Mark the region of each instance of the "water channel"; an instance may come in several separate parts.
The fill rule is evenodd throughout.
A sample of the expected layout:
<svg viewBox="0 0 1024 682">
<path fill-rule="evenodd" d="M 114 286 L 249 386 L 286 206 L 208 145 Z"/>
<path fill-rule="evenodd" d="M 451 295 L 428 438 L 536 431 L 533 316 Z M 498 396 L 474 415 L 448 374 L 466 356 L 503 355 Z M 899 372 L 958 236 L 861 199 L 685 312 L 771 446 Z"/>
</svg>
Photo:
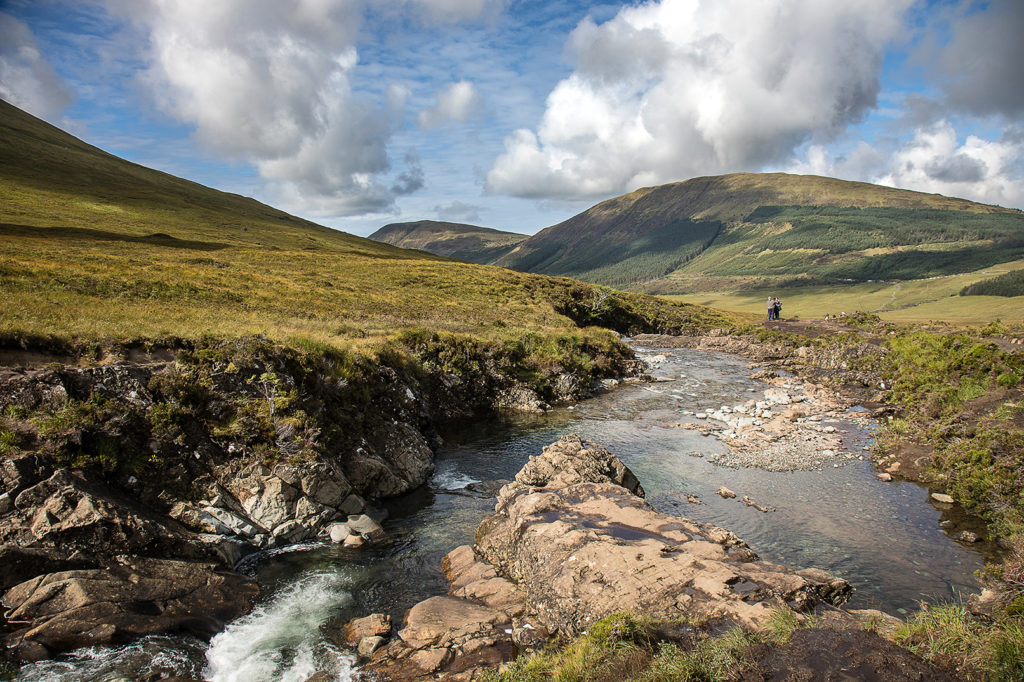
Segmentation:
<svg viewBox="0 0 1024 682">
<path fill-rule="evenodd" d="M 745 540 L 761 557 L 796 568 L 817 567 L 846 578 L 856 587 L 851 608 L 877 608 L 900 615 L 923 601 L 950 600 L 977 590 L 973 574 L 984 562 L 978 550 L 953 541 L 938 524 L 943 513 L 929 503 L 927 491 L 916 484 L 877 481 L 867 457 L 818 471 L 770 472 L 755 468 L 729 469 L 707 461 L 726 448 L 717 438 L 675 426 L 692 418 L 682 414 L 743 402 L 764 392 L 766 385 L 750 378 L 746 359 L 716 353 L 675 349 L 652 373 L 659 381 L 653 384 L 625 385 L 577 405 L 538 415 L 498 418 L 452 428 L 436 458 L 436 472 L 428 487 L 387 503 L 386 539 L 360 551 L 315 542 L 257 555 L 239 568 L 256 576 L 266 597 L 257 610 L 233 623 L 209 643 L 181 637 L 151 637 L 120 649 L 84 650 L 57 660 L 23 667 L 17 680 L 116 680 L 177 675 L 221 682 L 271 680 L 302 682 L 319 670 L 339 680 L 355 679 L 354 658 L 333 642 L 331 634 L 347 619 L 375 612 L 389 612 L 396 621 L 417 601 L 447 591 L 439 566 L 445 552 L 471 542 L 476 525 L 493 510 L 493 497 L 473 490 L 476 482 L 511 479 L 530 456 L 569 432 L 608 447 L 634 471 L 646 489 L 648 501 L 659 510 L 726 527 Z M 849 452 L 862 453 L 872 434 L 851 421 L 833 420 Z M 714 494 L 723 485 L 777 511 L 768 514 Z M 696 495 L 704 504 L 688 504 L 687 495 Z M 640 349 L 640 355 L 652 355 L 657 349 Z"/>
</svg>

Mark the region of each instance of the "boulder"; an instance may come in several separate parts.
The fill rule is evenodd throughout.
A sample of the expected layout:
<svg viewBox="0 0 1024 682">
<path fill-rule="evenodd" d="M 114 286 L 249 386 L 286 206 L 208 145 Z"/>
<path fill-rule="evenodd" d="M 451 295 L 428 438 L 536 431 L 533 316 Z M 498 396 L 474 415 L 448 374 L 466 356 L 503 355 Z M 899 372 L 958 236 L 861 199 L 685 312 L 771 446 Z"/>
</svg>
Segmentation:
<svg viewBox="0 0 1024 682">
<path fill-rule="evenodd" d="M 333 543 L 342 543 L 352 533 L 348 525 L 343 523 L 335 523 L 328 527 L 328 535 Z"/>
<path fill-rule="evenodd" d="M 637 478 L 620 460 L 601 446 L 584 442 L 573 433 L 544 448 L 541 456 L 532 456 L 516 476 L 513 485 L 534 487 L 561 486 L 582 481 L 608 483 L 622 486 L 632 493 L 643 498 L 644 492 Z"/>
<path fill-rule="evenodd" d="M 357 533 L 368 539 L 378 539 L 384 535 L 384 531 L 380 524 L 367 515 L 363 514 L 357 515 L 350 515 L 347 520 L 346 524 L 352 533 Z"/>
<path fill-rule="evenodd" d="M 627 468 L 604 448 L 568 435 L 528 461 L 514 481 L 500 489 L 495 514 L 478 525 L 475 545 L 458 547 L 444 558 L 442 568 L 450 584 L 449 596 L 428 599 L 411 608 L 396 639 L 374 653 L 366 671 L 391 679 L 477 679 L 481 669 L 513 659 L 519 652 L 541 647 L 551 636 L 574 637 L 608 614 L 626 610 L 666 620 L 708 618 L 755 629 L 767 623 L 776 607 L 807 611 L 820 604 L 840 605 L 851 592 L 849 583 L 817 569 L 794 571 L 759 559 L 739 538 L 725 529 L 659 513 L 617 480 L 642 494 L 642 488 Z"/>
<path fill-rule="evenodd" d="M 381 636 L 369 636 L 360 640 L 357 647 L 357 651 L 360 656 L 364 658 L 370 658 L 374 652 L 386 643 L 386 639 Z"/>
<path fill-rule="evenodd" d="M 479 524 L 474 550 L 502 576 L 514 577 L 514 582 L 525 591 L 528 607 L 548 630 L 570 637 L 578 635 L 592 622 L 624 608 L 661 618 L 716 616 L 748 628 L 758 628 L 766 622 L 775 607 L 805 610 L 819 603 L 841 604 L 853 590 L 847 582 L 820 571 L 795 571 L 760 560 L 735 535 L 723 529 L 660 513 L 623 487 L 609 482 L 600 470 L 593 481 L 576 482 L 580 471 L 618 467 L 608 461 L 614 455 L 572 436 L 555 443 L 523 468 L 538 471 L 561 468 L 567 450 L 578 453 L 588 449 L 604 466 L 569 469 L 571 475 L 547 477 L 544 486 L 525 486 L 522 480 L 541 480 L 545 477 L 520 477 L 500 492 L 495 514 Z"/>
<path fill-rule="evenodd" d="M 208 638 L 222 629 L 225 623 L 245 613 L 256 598 L 258 589 L 254 581 L 241 575 L 216 571 L 215 564 L 136 558 L 124 560 L 108 569 L 72 570 L 41 576 L 14 586 L 3 595 L 2 602 L 7 611 L 7 620 L 18 628 L 5 637 L 5 643 L 18 659 L 34 660 L 79 647 L 117 645 L 141 636 L 182 631 Z"/>
<path fill-rule="evenodd" d="M 355 645 L 365 638 L 374 636 L 385 637 L 390 634 L 392 627 L 392 622 L 389 615 L 377 613 L 365 617 L 353 619 L 344 625 L 341 632 L 343 640 L 350 645 Z"/>
</svg>

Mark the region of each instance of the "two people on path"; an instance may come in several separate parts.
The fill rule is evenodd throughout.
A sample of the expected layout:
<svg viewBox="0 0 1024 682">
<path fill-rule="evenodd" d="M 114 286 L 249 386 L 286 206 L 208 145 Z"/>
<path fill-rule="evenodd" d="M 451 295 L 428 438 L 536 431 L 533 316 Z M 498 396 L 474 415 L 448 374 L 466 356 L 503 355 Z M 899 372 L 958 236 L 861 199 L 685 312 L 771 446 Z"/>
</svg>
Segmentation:
<svg viewBox="0 0 1024 682">
<path fill-rule="evenodd" d="M 777 297 L 772 297 L 770 296 L 767 301 L 768 320 L 780 320 L 781 303 Z"/>
</svg>

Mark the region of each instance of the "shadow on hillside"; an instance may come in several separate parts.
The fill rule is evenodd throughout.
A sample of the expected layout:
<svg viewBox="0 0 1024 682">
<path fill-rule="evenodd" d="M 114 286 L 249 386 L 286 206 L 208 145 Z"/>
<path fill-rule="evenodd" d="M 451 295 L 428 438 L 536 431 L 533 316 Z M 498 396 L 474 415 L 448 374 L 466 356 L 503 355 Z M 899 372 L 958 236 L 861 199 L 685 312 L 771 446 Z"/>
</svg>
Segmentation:
<svg viewBox="0 0 1024 682">
<path fill-rule="evenodd" d="M 213 251 L 229 248 L 229 244 L 178 239 L 164 233 L 158 233 L 141 236 L 88 228 L 66 227 L 41 227 L 7 223 L 0 223 L 0 236 L 27 237 L 32 238 L 89 241 L 117 241 L 147 244 L 172 248 L 206 251 Z"/>
</svg>

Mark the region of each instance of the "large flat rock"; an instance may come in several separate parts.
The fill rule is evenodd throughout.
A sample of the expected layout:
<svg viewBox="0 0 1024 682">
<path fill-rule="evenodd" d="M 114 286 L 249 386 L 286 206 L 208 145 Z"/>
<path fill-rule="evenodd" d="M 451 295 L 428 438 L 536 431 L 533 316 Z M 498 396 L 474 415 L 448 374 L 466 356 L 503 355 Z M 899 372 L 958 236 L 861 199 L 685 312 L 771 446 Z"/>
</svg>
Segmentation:
<svg viewBox="0 0 1024 682">
<path fill-rule="evenodd" d="M 121 644 L 139 636 L 175 632 L 189 632 L 207 638 L 223 628 L 224 624 L 248 611 L 258 592 L 255 582 L 241 575 L 217 571 L 214 564 L 152 559 L 131 559 L 107 569 L 71 570 L 40 576 L 15 586 L 4 594 L 2 600 L 8 622 L 17 628 L 5 638 L 5 643 L 18 659 L 37 660 L 64 651 L 87 646 Z"/>
</svg>

